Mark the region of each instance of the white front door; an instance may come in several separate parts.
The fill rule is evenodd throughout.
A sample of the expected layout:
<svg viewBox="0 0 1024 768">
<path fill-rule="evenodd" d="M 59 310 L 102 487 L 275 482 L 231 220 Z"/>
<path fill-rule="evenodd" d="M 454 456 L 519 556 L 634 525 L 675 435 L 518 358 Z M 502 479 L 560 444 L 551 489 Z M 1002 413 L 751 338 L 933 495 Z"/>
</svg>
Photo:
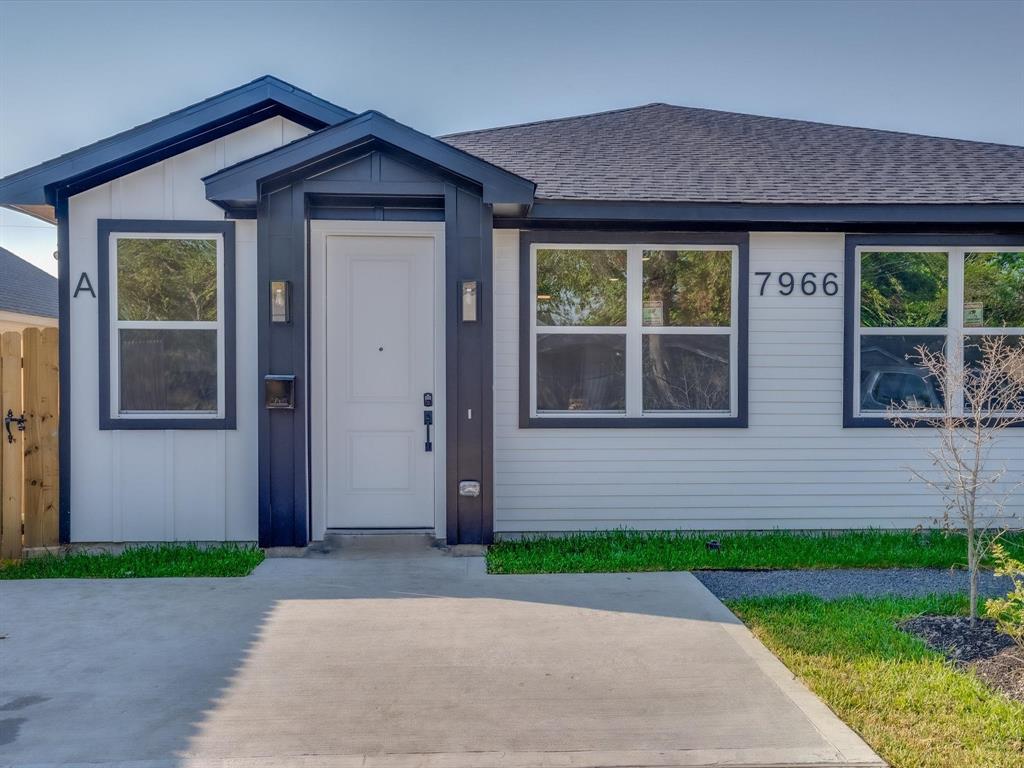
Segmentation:
<svg viewBox="0 0 1024 768">
<path fill-rule="evenodd" d="M 435 391 L 434 238 L 419 236 L 375 236 L 328 234 L 324 241 L 325 386 L 325 491 L 326 523 L 328 528 L 434 528 L 434 462 L 436 442 L 427 451 L 424 412 L 435 410 L 424 405 L 425 393 L 436 399 L 443 394 Z"/>
</svg>

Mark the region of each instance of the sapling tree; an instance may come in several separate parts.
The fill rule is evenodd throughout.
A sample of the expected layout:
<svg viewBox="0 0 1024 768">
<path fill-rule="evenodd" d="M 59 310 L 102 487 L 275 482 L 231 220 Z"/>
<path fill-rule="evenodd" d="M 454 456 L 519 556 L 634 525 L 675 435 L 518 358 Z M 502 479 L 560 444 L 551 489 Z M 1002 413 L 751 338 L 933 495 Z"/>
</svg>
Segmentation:
<svg viewBox="0 0 1024 768">
<path fill-rule="evenodd" d="M 1021 486 L 1019 477 L 1012 475 L 1005 460 L 997 460 L 993 455 L 1005 430 L 1024 423 L 1024 344 L 998 336 L 975 336 L 966 344 L 950 344 L 949 349 L 936 351 L 921 344 L 908 358 L 941 394 L 942 406 L 937 410 L 925 410 L 913 404 L 900 404 L 889 411 L 888 416 L 896 426 L 907 429 L 925 426 L 933 429 L 936 442 L 927 450 L 933 468 L 929 471 L 908 467 L 913 476 L 941 496 L 944 512 L 938 521 L 946 530 L 962 530 L 966 537 L 969 580 L 970 619 L 973 624 L 978 616 L 978 574 L 981 564 L 1012 518 L 1008 510 L 1009 497 Z"/>
</svg>

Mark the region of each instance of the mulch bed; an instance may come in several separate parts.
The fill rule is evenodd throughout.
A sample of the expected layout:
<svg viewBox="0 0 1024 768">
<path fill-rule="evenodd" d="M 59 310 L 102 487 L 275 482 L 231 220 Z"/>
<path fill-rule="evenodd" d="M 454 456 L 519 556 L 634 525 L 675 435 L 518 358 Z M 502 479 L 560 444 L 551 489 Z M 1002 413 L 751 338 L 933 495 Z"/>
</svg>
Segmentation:
<svg viewBox="0 0 1024 768">
<path fill-rule="evenodd" d="M 931 648 L 943 654 L 958 666 L 973 670 L 979 678 L 1011 699 L 1024 702 L 1024 650 L 1017 647 L 1009 637 L 998 632 L 993 621 L 979 618 L 973 628 L 968 618 L 956 616 L 921 616 L 903 622 L 900 627 L 924 640 Z"/>
</svg>

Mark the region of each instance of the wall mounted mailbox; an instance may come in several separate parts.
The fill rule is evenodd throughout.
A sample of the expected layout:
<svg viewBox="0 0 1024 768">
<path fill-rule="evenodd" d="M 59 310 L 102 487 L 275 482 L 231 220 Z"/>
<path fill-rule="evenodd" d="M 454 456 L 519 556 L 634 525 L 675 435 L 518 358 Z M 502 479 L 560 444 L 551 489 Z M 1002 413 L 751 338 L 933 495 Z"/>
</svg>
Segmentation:
<svg viewBox="0 0 1024 768">
<path fill-rule="evenodd" d="M 291 321 L 290 312 L 290 283 L 287 281 L 271 281 L 270 285 L 271 289 L 271 323 L 287 323 Z"/>
<path fill-rule="evenodd" d="M 464 281 L 462 284 L 462 322 L 476 322 L 478 318 L 478 281 Z"/>
<path fill-rule="evenodd" d="M 295 385 L 295 375 L 265 375 L 265 408 L 270 409 L 294 409 L 295 405 L 294 393 Z"/>
</svg>

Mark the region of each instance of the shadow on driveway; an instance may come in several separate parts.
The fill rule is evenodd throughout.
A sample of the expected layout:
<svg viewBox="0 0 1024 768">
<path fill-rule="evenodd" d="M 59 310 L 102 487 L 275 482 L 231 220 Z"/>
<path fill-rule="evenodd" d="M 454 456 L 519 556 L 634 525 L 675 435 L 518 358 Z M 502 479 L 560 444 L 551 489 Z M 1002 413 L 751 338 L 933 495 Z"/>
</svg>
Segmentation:
<svg viewBox="0 0 1024 768">
<path fill-rule="evenodd" d="M 392 555 L 267 560 L 250 578 L 0 582 L 0 690 L 1 764 L 130 763 L 134 766 L 428 766 L 432 768 L 505 766 L 748 765 L 880 765 L 873 753 L 780 665 L 712 595 L 687 573 L 487 576 L 480 558 L 455 558 L 433 551 Z"/>
</svg>

